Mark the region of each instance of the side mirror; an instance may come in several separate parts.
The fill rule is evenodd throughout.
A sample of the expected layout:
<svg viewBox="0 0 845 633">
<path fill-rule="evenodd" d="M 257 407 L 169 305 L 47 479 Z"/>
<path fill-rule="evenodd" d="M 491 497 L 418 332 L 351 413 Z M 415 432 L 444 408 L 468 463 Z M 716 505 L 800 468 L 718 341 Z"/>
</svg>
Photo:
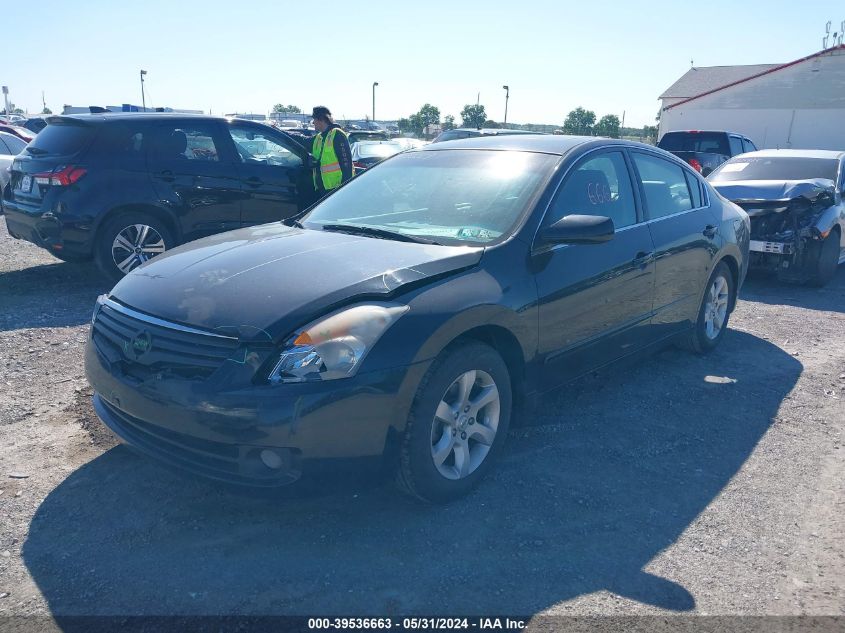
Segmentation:
<svg viewBox="0 0 845 633">
<path fill-rule="evenodd" d="M 612 218 L 604 216 L 578 215 L 568 215 L 541 230 L 540 237 L 544 242 L 554 244 L 577 243 L 601 243 L 613 239 L 615 228 Z"/>
</svg>

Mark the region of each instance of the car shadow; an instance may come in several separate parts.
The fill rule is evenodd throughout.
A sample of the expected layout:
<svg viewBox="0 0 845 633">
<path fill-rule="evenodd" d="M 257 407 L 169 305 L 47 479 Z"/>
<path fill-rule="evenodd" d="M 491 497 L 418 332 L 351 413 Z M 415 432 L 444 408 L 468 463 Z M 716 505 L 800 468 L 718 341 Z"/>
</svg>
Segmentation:
<svg viewBox="0 0 845 633">
<path fill-rule="evenodd" d="M 757 272 L 750 274 L 743 285 L 740 295 L 740 299 L 772 305 L 790 305 L 813 310 L 845 313 L 845 265 L 841 265 L 833 279 L 822 288 L 778 281 L 774 275 Z"/>
<path fill-rule="evenodd" d="M 549 396 L 509 438 L 508 448 L 493 474 L 469 497 L 442 507 L 418 505 L 399 496 L 383 481 L 327 486 L 310 494 L 245 495 L 165 468 L 118 446 L 76 470 L 48 495 L 36 512 L 23 547 L 23 561 L 61 626 L 63 615 L 221 614 L 234 615 L 307 614 L 530 614 L 602 589 L 670 612 L 694 611 L 696 599 L 680 578 L 664 578 L 647 569 L 709 505 L 737 473 L 774 420 L 780 403 L 793 387 L 803 369 L 798 360 L 763 339 L 731 329 L 719 349 L 705 357 L 666 349 L 631 369 L 614 368 Z"/>
<path fill-rule="evenodd" d="M 89 322 L 97 296 L 108 291 L 114 285 L 104 279 L 93 263 L 72 263 L 58 262 L 0 273 L 0 295 L 3 299 L 3 309 L 0 313 L 0 331 L 9 331 L 23 328 L 62 327 L 81 325 Z"/>
</svg>

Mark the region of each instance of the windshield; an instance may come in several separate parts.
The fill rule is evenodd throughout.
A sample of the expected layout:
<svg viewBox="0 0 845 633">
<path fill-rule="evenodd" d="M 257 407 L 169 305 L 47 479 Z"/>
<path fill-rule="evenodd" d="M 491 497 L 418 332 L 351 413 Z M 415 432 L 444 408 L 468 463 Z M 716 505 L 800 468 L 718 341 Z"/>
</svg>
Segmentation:
<svg viewBox="0 0 845 633">
<path fill-rule="evenodd" d="M 731 152 L 729 151 L 728 144 L 727 135 L 723 133 L 692 132 L 676 133 L 665 133 L 657 146 L 667 151 L 674 152 L 687 151 L 705 153 L 714 153 L 729 156 Z"/>
<path fill-rule="evenodd" d="M 746 155 L 726 162 L 721 165 L 708 176 L 707 180 L 713 182 L 722 182 L 756 180 L 771 180 L 775 181 L 798 180 L 806 180 L 820 178 L 828 179 L 836 182 L 838 163 L 836 159 L 813 158 L 803 157 L 750 157 Z"/>
<path fill-rule="evenodd" d="M 302 221 L 309 228 L 318 228 L 324 224 L 344 224 L 379 228 L 412 236 L 427 237 L 444 244 L 483 244 L 493 242 L 509 233 L 529 208 L 559 158 L 552 155 L 511 151 L 465 150 L 423 151 L 400 154 L 355 178 L 315 207 Z"/>
</svg>

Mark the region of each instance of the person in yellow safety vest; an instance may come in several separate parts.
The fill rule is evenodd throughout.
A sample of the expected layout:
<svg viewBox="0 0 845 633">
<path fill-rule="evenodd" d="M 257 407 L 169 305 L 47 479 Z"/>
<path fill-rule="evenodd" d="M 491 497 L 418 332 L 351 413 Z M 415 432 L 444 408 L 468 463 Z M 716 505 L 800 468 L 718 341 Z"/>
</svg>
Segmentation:
<svg viewBox="0 0 845 633">
<path fill-rule="evenodd" d="M 319 168 L 314 168 L 314 185 L 319 195 L 329 192 L 353 177 L 354 172 L 350 146 L 347 134 L 334 121 L 328 108 L 324 106 L 315 106 L 312 111 L 312 118 L 317 133 L 313 139 L 312 152 L 319 162 Z"/>
</svg>

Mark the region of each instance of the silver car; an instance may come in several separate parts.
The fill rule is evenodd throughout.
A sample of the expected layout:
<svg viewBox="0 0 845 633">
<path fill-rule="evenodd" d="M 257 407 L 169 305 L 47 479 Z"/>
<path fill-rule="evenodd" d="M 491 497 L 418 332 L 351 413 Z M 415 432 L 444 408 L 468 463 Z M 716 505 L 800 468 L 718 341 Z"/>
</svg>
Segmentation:
<svg viewBox="0 0 845 633">
<path fill-rule="evenodd" d="M 9 169 L 15 156 L 24 150 L 27 143 L 16 136 L 5 132 L 0 132 L 0 214 L 3 210 L 2 200 L 5 189 L 9 182 L 10 176 Z"/>
<path fill-rule="evenodd" d="M 750 267 L 776 272 L 781 279 L 823 286 L 833 278 L 839 265 L 845 260 L 845 152 L 818 150 L 763 150 L 739 155 L 725 162 L 711 173 L 707 179 L 721 195 L 742 207 L 751 218 Z"/>
</svg>

